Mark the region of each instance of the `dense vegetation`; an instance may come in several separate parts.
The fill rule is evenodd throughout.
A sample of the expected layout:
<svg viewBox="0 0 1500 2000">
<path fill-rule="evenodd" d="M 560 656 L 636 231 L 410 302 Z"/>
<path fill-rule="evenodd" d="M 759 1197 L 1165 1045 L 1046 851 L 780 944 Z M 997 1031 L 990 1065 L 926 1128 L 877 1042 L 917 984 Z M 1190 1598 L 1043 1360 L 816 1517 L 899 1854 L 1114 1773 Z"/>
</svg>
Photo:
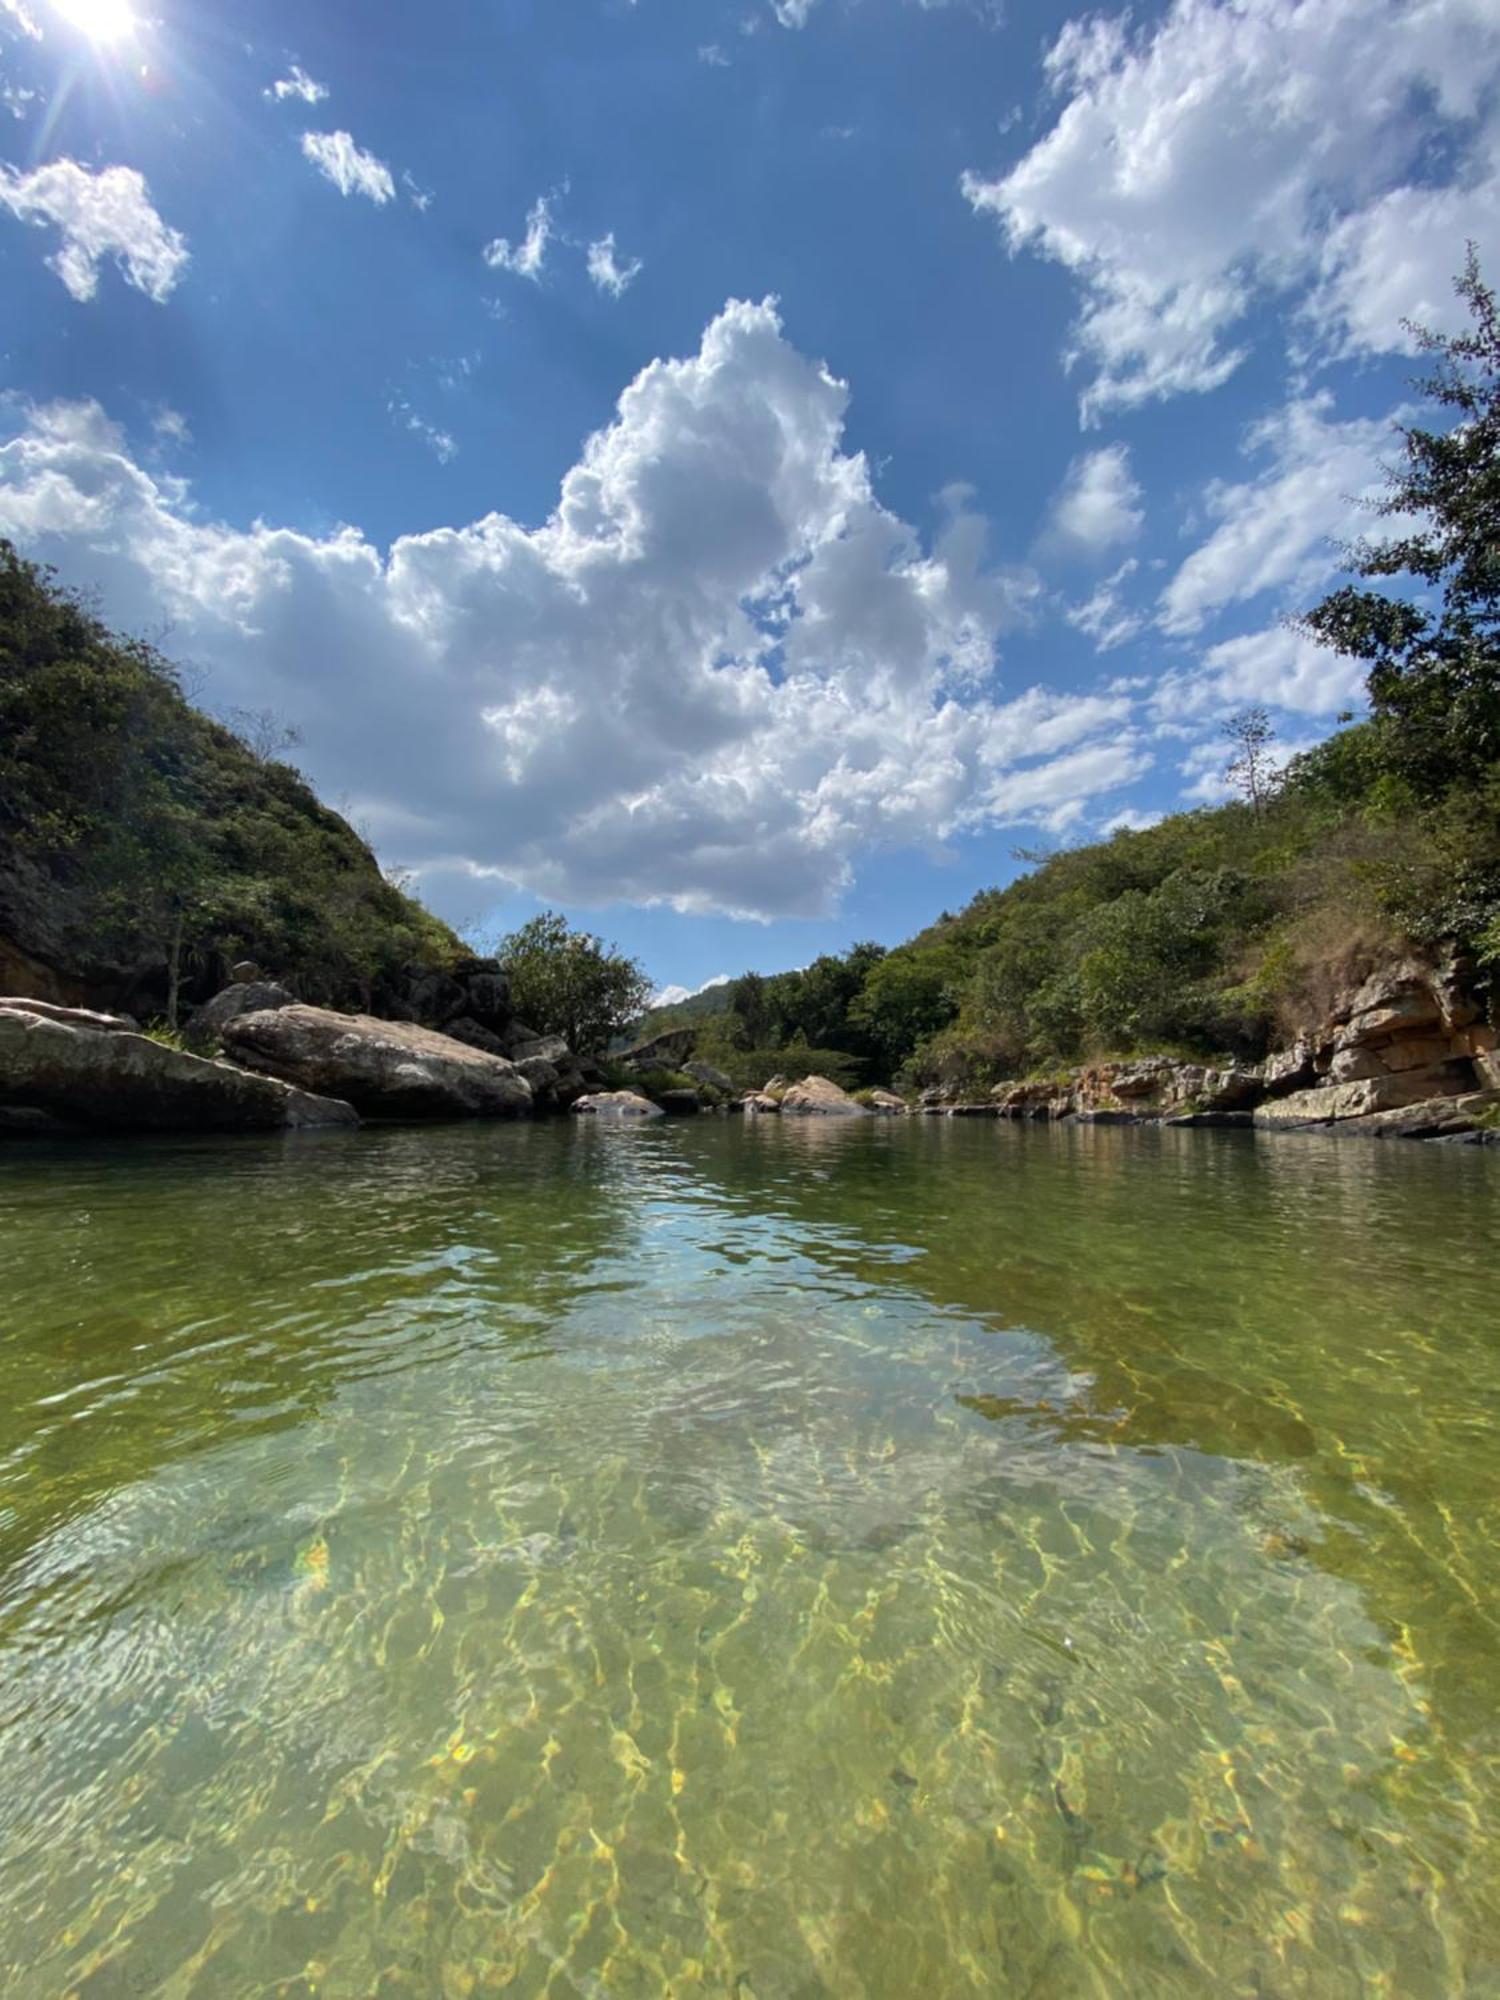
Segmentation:
<svg viewBox="0 0 1500 2000">
<path fill-rule="evenodd" d="M 1454 421 L 1446 431 L 1407 429 L 1383 512 L 1401 521 L 1400 535 L 1349 550 L 1350 570 L 1382 587 L 1343 586 L 1304 618 L 1307 633 L 1365 664 L 1370 715 L 1276 772 L 1265 714 L 1252 709 L 1230 723 L 1227 770 L 1243 796 L 1230 806 L 1177 814 L 1154 826 L 1046 858 L 1006 889 L 986 892 L 892 952 L 870 944 L 773 978 L 750 974 L 717 991 L 719 1012 L 698 1019 L 701 1048 L 747 1085 L 774 1069 L 827 1068 L 830 1049 L 860 1079 L 975 1086 L 1093 1056 L 1149 1051 L 1250 1057 L 1316 1017 L 1343 976 L 1400 943 L 1459 954 L 1491 997 L 1500 985 L 1500 332 L 1495 301 L 1472 256 L 1457 288 L 1471 310 L 1472 330 L 1454 339 L 1417 331 L 1436 368 L 1420 387 Z"/>
<path fill-rule="evenodd" d="M 590 933 L 572 928 L 558 912 L 543 912 L 500 942 L 497 954 L 510 980 L 511 1001 L 519 1018 L 543 1035 L 561 1035 L 578 1054 L 594 1054 L 642 1014 L 651 986 L 640 965 Z"/>
<path fill-rule="evenodd" d="M 172 666 L 150 647 L 110 635 L 77 598 L 0 540 L 0 938 L 78 984 L 143 1012 L 176 1013 L 177 999 L 212 991 L 236 958 L 253 957 L 307 999 L 377 1006 L 410 966 L 445 965 L 460 951 L 456 937 L 383 875 L 371 851 L 343 819 L 323 806 L 295 771 L 189 705 Z"/>
</svg>

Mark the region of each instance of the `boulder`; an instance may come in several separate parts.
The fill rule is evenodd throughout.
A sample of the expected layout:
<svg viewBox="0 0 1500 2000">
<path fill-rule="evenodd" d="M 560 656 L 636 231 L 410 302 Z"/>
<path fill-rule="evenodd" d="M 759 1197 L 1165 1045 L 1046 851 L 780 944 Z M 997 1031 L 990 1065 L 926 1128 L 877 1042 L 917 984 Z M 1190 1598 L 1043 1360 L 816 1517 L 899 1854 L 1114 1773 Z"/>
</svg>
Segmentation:
<svg viewBox="0 0 1500 2000">
<path fill-rule="evenodd" d="M 683 1072 L 699 1083 L 726 1096 L 732 1096 L 735 1089 L 734 1082 L 726 1073 L 709 1063 L 702 1061 L 688 1061 L 683 1066 Z"/>
<path fill-rule="evenodd" d="M 779 1114 L 781 1110 L 781 1102 L 778 1098 L 763 1091 L 747 1093 L 739 1102 L 740 1109 L 747 1115 L 766 1114 Z"/>
<path fill-rule="evenodd" d="M 623 1066 L 637 1070 L 680 1070 L 692 1053 L 696 1042 L 696 1032 L 691 1026 L 667 1031 L 620 1053 L 616 1059 Z"/>
<path fill-rule="evenodd" d="M 849 1116 L 864 1116 L 864 1108 L 835 1083 L 821 1076 L 808 1076 L 787 1088 L 781 1099 L 782 1114 Z"/>
<path fill-rule="evenodd" d="M 660 1118 L 665 1115 L 661 1108 L 637 1092 L 626 1090 L 586 1094 L 575 1101 L 572 1107 L 574 1114 L 610 1119 L 639 1120 Z"/>
<path fill-rule="evenodd" d="M 170 1131 L 239 1131 L 357 1125 L 358 1118 L 348 1102 L 308 1093 L 284 1081 L 175 1049 L 137 1032 L 56 1017 L 61 1010 L 34 1011 L 29 1003 L 0 1002 L 0 1104 L 34 1110 L 76 1124 L 103 1129 Z"/>
<path fill-rule="evenodd" d="M 894 1093 L 883 1089 L 875 1089 L 869 1093 L 868 1105 L 871 1110 L 879 1115 L 905 1115 L 907 1108 L 905 1100 Z"/>
<path fill-rule="evenodd" d="M 447 1024 L 441 1032 L 453 1039 L 488 1053 L 500 1056 L 508 1056 L 509 1052 L 503 1037 L 466 1014 Z"/>
<path fill-rule="evenodd" d="M 275 982 L 257 980 L 234 982 L 207 1001 L 191 1015 L 183 1031 L 183 1038 L 189 1048 L 198 1052 L 212 1051 L 220 1046 L 225 1028 L 230 1021 L 245 1013 L 277 1010 L 295 1003 L 295 995 Z"/>
<path fill-rule="evenodd" d="M 223 1033 L 227 1050 L 237 1061 L 305 1088 L 340 1096 L 368 1116 L 423 1119 L 528 1115 L 533 1095 L 523 1075 L 507 1060 L 412 1023 L 377 1020 L 369 1016 L 343 1014 L 298 1003 L 272 1011 L 242 1015 L 228 1023 Z"/>
<path fill-rule="evenodd" d="M 253 960 L 245 959 L 235 963 L 230 967 L 229 977 L 230 983 L 239 985 L 260 983 L 263 978 L 260 966 Z"/>
</svg>

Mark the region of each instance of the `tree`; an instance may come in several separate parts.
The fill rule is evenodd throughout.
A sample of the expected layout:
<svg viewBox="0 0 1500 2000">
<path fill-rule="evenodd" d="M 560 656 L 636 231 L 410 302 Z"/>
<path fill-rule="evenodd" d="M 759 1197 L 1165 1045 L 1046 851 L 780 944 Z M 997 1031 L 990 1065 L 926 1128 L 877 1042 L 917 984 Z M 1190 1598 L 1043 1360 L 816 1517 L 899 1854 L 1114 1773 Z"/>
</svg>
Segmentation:
<svg viewBox="0 0 1500 2000">
<path fill-rule="evenodd" d="M 579 1053 L 595 1052 L 642 1013 L 650 997 L 650 983 L 639 964 L 585 931 L 574 931 L 561 914 L 547 910 L 501 941 L 497 954 L 510 979 L 512 1001 L 518 1015 L 543 1033 L 560 1035 Z"/>
<path fill-rule="evenodd" d="M 1368 693 L 1388 766 L 1421 797 L 1437 797 L 1459 781 L 1476 779 L 1500 758 L 1500 321 L 1494 291 L 1484 284 L 1473 245 L 1455 288 L 1472 315 L 1473 330 L 1453 337 L 1407 324 L 1422 351 L 1437 358 L 1434 372 L 1417 384 L 1430 399 L 1456 414 L 1447 432 L 1403 427 L 1404 464 L 1390 470 L 1380 515 L 1415 519 L 1412 530 L 1386 542 L 1358 544 L 1350 553 L 1352 570 L 1364 579 L 1410 578 L 1420 602 L 1347 584 L 1299 620 L 1301 629 L 1345 656 L 1366 662 Z"/>
<path fill-rule="evenodd" d="M 1278 776 L 1272 749 L 1276 733 L 1265 707 L 1253 706 L 1235 714 L 1224 723 L 1223 730 L 1235 752 L 1223 770 L 1225 778 L 1239 790 L 1254 811 L 1259 811 L 1276 787 Z"/>
</svg>

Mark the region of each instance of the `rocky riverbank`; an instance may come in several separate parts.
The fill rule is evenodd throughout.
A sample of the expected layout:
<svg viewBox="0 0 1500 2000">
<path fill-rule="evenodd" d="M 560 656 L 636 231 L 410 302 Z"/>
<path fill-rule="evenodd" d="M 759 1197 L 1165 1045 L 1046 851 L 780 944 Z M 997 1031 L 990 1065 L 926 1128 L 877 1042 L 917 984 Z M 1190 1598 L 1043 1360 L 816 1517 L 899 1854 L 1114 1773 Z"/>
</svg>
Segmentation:
<svg viewBox="0 0 1500 2000">
<path fill-rule="evenodd" d="M 433 976 L 413 997 L 428 1021 L 385 1019 L 309 1006 L 250 964 L 197 1011 L 178 1042 L 145 1033 L 129 1018 L 26 998 L 0 999 L 0 1131 L 133 1130 L 257 1130 L 352 1126 L 364 1118 L 417 1120 L 528 1116 L 568 1110 L 590 1118 L 640 1120 L 714 1112 L 822 1118 L 913 1115 L 1325 1131 L 1350 1136 L 1486 1140 L 1500 1137 L 1500 1046 L 1458 970 L 1410 958 L 1393 962 L 1341 997 L 1317 1026 L 1258 1064 L 1212 1066 L 1160 1056 L 1084 1064 L 1044 1077 L 1002 1082 L 980 1101 L 928 1090 L 915 1104 L 879 1088 L 852 1095 L 826 1077 L 774 1078 L 763 1089 L 740 1094 L 724 1071 L 693 1059 L 691 1029 L 660 1035 L 600 1065 L 514 1017 L 503 971 L 492 961 L 473 960 L 466 977 Z"/>
</svg>

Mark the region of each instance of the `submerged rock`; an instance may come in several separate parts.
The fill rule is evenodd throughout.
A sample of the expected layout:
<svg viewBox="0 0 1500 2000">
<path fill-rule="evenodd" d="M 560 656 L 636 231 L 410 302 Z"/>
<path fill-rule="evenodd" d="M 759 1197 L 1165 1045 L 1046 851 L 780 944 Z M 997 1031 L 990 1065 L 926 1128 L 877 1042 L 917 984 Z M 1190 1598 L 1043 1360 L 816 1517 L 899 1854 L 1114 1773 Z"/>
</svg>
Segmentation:
<svg viewBox="0 0 1500 2000">
<path fill-rule="evenodd" d="M 280 1080 L 174 1048 L 115 1024 L 95 1026 L 87 1015 L 58 1019 L 71 1010 L 39 1009 L 30 1001 L 0 1000 L 0 1104 L 32 1110 L 80 1126 L 118 1130 L 254 1130 L 357 1125 L 358 1117 L 347 1101 L 304 1091 Z"/>
<path fill-rule="evenodd" d="M 819 1076 L 809 1076 L 788 1087 L 782 1095 L 780 1108 L 783 1114 L 851 1116 L 865 1116 L 865 1108 L 829 1079 Z"/>
<path fill-rule="evenodd" d="M 225 1047 L 237 1061 L 305 1088 L 342 1096 L 365 1116 L 422 1119 L 523 1116 L 532 1111 L 531 1087 L 510 1061 L 412 1023 L 387 1021 L 296 1004 L 273 1011 L 245 1014 L 227 1023 L 224 1032 Z"/>
<path fill-rule="evenodd" d="M 614 1119 L 653 1119 L 665 1116 L 662 1108 L 637 1092 L 626 1090 L 592 1093 L 579 1097 L 571 1106 L 575 1114 Z"/>
</svg>

